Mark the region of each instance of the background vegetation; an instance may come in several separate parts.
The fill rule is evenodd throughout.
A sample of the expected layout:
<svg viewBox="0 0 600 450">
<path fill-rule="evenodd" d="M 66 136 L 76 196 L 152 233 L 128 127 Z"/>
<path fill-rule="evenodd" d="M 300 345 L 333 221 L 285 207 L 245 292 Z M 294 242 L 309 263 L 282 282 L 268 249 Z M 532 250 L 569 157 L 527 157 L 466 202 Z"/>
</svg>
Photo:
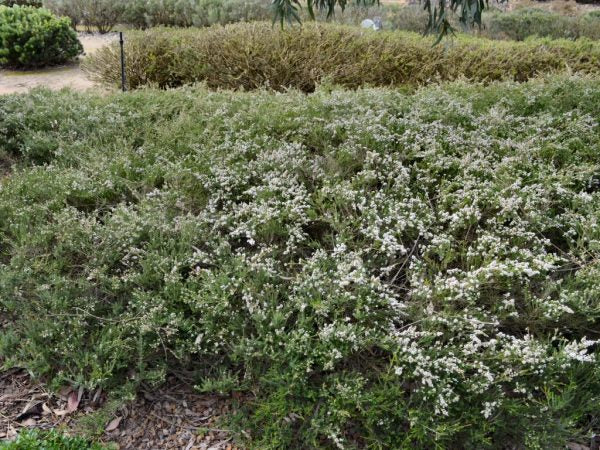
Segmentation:
<svg viewBox="0 0 600 450">
<path fill-rule="evenodd" d="M 170 91 L 141 90 L 124 96 L 37 91 L 28 95 L 0 97 L 0 152 L 16 163 L 0 182 L 0 310 L 7 324 L 0 332 L 0 351 L 9 366 L 21 366 L 61 383 L 110 389 L 125 383 L 160 382 L 167 370 L 192 370 L 199 391 L 242 392 L 247 400 L 231 426 L 245 430 L 245 442 L 257 448 L 371 447 L 376 448 L 562 448 L 566 442 L 587 442 L 598 426 L 600 367 L 597 360 L 600 312 L 598 308 L 599 263 L 600 86 L 595 78 L 564 77 L 522 84 L 494 83 L 486 87 L 462 82 L 405 93 L 382 89 L 347 91 L 322 88 L 312 95 L 258 91 L 251 93 L 213 92 L 201 87 Z"/>
<path fill-rule="evenodd" d="M 196 0 L 192 1 L 170 0 L 126 0 L 122 2 L 110 0 L 45 0 L 45 5 L 57 14 L 70 17 L 73 24 L 85 25 L 91 30 L 107 31 L 118 23 L 137 28 L 161 26 L 189 27 L 252 21 L 270 21 L 273 16 L 269 0 Z M 596 13 L 578 13 L 572 10 L 556 11 L 532 7 L 515 9 L 507 12 L 492 8 L 484 12 L 482 18 L 483 28 L 465 29 L 455 16 L 449 15 L 450 22 L 457 30 L 495 39 L 507 39 L 522 40 L 531 36 L 572 39 L 583 37 L 597 40 L 600 36 L 600 16 Z M 378 16 L 382 17 L 384 29 L 410 31 L 421 33 L 426 29 L 429 17 L 421 5 L 402 6 L 391 4 L 369 7 L 357 6 L 351 1 L 343 13 L 338 7 L 330 20 L 338 24 L 359 25 L 362 20 Z M 327 21 L 326 12 L 315 11 L 317 21 Z M 306 9 L 301 9 L 298 14 L 305 22 L 309 19 Z"/>
<path fill-rule="evenodd" d="M 269 6 L 269 2 L 264 0 L 196 0 L 192 1 L 172 0 L 126 0 L 117 2 L 113 0 L 45 0 L 44 5 L 57 14 L 70 17 L 73 24 L 80 24 L 86 26 L 88 30 L 108 31 L 119 23 L 139 28 L 145 28 L 162 25 L 179 27 L 204 26 L 254 20 L 270 20 L 272 16 Z"/>
<path fill-rule="evenodd" d="M 502 11 L 495 8 L 483 13 L 482 28 L 465 29 L 451 16 L 450 21 L 457 30 L 492 39 L 511 40 L 521 41 L 531 37 L 549 37 L 555 39 L 576 39 L 581 38 L 600 39 L 600 15 L 595 11 L 584 13 L 564 12 L 558 12 L 532 7 L 516 8 L 510 11 Z M 389 29 L 410 31 L 422 33 L 427 24 L 428 16 L 418 5 L 406 6 L 384 5 L 381 9 L 381 13 L 385 27 Z M 372 9 L 371 16 L 378 10 Z"/>
<path fill-rule="evenodd" d="M 22 6 L 26 6 L 41 7 L 42 5 L 42 0 L 0 0 L 0 5 L 11 7 L 15 5 Z"/>
</svg>

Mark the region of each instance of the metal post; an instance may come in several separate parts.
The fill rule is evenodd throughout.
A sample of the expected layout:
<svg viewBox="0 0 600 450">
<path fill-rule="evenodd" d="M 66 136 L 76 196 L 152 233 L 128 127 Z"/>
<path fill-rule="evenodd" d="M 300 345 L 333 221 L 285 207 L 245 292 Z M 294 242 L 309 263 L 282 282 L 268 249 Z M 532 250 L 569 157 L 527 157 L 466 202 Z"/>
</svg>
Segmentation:
<svg viewBox="0 0 600 450">
<path fill-rule="evenodd" d="M 121 60 L 121 77 L 122 91 L 125 92 L 126 90 L 126 82 L 125 65 L 124 44 L 123 36 L 123 32 L 120 32 L 120 38 Z"/>
</svg>

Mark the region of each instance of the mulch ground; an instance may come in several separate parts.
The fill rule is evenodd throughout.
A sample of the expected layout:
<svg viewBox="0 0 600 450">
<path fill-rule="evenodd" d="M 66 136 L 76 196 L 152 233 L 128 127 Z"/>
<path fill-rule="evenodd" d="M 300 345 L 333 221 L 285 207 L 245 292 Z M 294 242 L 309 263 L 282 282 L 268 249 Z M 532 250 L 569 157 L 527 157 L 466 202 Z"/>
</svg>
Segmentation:
<svg viewBox="0 0 600 450">
<path fill-rule="evenodd" d="M 219 427 L 220 417 L 231 412 L 231 403 L 227 398 L 211 395 L 199 395 L 190 384 L 170 376 L 162 388 L 142 391 L 134 401 L 120 407 L 107 419 L 101 441 L 116 444 L 119 449 L 183 449 L 188 450 L 211 449 L 233 450 L 240 448 L 234 444 L 232 433 Z M 42 384 L 34 382 L 27 372 L 19 369 L 12 369 L 0 374 L 0 440 L 13 440 L 21 430 L 28 428 L 48 429 L 57 428 L 68 434 L 77 434 L 86 417 L 102 408 L 108 399 L 102 391 L 88 392 L 66 388 L 55 394 L 50 393 Z"/>
</svg>

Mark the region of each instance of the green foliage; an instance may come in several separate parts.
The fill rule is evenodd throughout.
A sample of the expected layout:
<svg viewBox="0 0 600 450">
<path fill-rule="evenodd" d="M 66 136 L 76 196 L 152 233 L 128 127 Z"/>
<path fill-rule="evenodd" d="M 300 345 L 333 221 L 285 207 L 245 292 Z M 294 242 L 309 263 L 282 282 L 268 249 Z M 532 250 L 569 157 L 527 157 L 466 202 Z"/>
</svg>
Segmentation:
<svg viewBox="0 0 600 450">
<path fill-rule="evenodd" d="M 586 17 L 592 18 L 597 19 L 595 18 L 600 18 L 600 10 L 592 10 L 586 14 Z"/>
<path fill-rule="evenodd" d="M 416 34 L 401 32 L 365 32 L 353 27 L 324 24 L 305 24 L 301 28 L 281 30 L 266 23 L 249 23 L 202 29 L 157 29 L 128 33 L 126 41 L 127 77 L 131 89 L 152 83 L 161 87 L 172 87 L 203 80 L 212 88 L 254 89 L 264 87 L 280 90 L 295 88 L 309 93 L 324 80 L 350 88 L 366 85 L 383 86 L 417 85 L 461 78 L 477 81 L 489 81 L 505 79 L 524 81 L 538 74 L 568 70 L 595 73 L 600 72 L 600 44 L 592 41 L 532 40 L 521 43 L 493 41 L 463 36 L 446 46 L 432 46 L 434 40 Z M 84 61 L 83 67 L 93 78 L 105 83 L 117 85 L 120 81 L 120 54 L 117 44 L 100 50 Z"/>
<path fill-rule="evenodd" d="M 65 63 L 83 52 L 82 47 L 75 32 L 71 29 L 68 18 L 58 18 L 49 11 L 41 8 L 15 6 L 10 8 L 5 6 L 0 6 L 0 65 L 6 65 L 16 67 L 38 67 Z"/>
<path fill-rule="evenodd" d="M 592 12 L 583 15 L 571 16 L 545 10 L 532 8 L 520 8 L 510 11 L 491 10 L 483 14 L 483 28 L 467 29 L 461 30 L 466 32 L 491 39 L 512 40 L 524 40 L 531 37 L 546 37 L 554 39 L 570 39 L 587 38 L 596 40 L 600 38 L 600 16 Z M 385 29 L 419 32 L 427 25 L 428 15 L 418 5 L 408 6 L 384 5 L 379 12 L 371 11 L 371 15 L 378 13 L 382 16 Z M 460 23 L 451 17 L 451 22 L 455 28 L 461 29 Z"/>
<path fill-rule="evenodd" d="M 0 5 L 11 7 L 14 5 L 22 6 L 26 6 L 41 7 L 42 5 L 42 0 L 0 0 Z"/>
<path fill-rule="evenodd" d="M 21 432 L 16 440 L 12 442 L 0 442 L 0 449 L 5 450 L 102 450 L 104 447 L 98 444 L 92 444 L 82 438 L 63 435 L 55 431 L 41 432 L 34 430 L 30 431 L 25 431 Z"/>
<path fill-rule="evenodd" d="M 497 12 L 491 13 L 483 19 L 487 27 L 481 32 L 486 36 L 517 40 L 523 40 L 531 36 L 573 39 L 584 37 L 592 39 L 600 39 L 600 18 L 593 15 L 573 16 L 568 16 L 539 9 L 519 9 L 509 12 Z"/>
<path fill-rule="evenodd" d="M 85 25 L 89 30 L 97 30 L 101 32 L 110 31 L 116 24 L 121 23 L 140 28 L 144 28 L 162 25 L 183 27 L 196 26 L 205 26 L 255 20 L 268 20 L 271 16 L 268 2 L 264 0 L 128 0 L 121 1 L 109 0 L 46 0 L 44 5 L 57 14 L 70 17 L 73 23 Z"/>
<path fill-rule="evenodd" d="M 129 382 L 155 381 L 170 368 L 182 367 L 196 374 L 199 390 L 244 391 L 249 399 L 236 420 L 254 448 L 563 448 L 566 442 L 586 442 L 599 431 L 600 371 L 598 356 L 600 273 L 600 129 L 600 86 L 596 78 L 564 77 L 526 83 L 456 84 L 428 87 L 409 94 L 387 89 L 317 90 L 312 96 L 296 92 L 215 92 L 202 87 L 108 95 L 37 91 L 25 95 L 0 97 L 0 149 L 20 162 L 0 183 L 0 310 L 6 324 L 0 331 L 0 353 L 7 366 L 20 365 L 60 383 L 113 389 Z"/>
</svg>

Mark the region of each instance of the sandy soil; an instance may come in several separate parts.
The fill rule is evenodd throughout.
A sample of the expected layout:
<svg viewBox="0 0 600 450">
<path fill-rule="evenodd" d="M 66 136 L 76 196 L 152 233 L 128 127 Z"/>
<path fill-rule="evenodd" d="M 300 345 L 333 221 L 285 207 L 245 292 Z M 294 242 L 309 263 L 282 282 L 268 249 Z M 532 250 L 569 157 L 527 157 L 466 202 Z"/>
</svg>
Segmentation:
<svg viewBox="0 0 600 450">
<path fill-rule="evenodd" d="M 57 90 L 65 87 L 69 87 L 76 90 L 85 90 L 96 86 L 96 84 L 88 79 L 80 68 L 78 61 L 68 65 L 33 71 L 22 71 L 0 70 L 0 95 L 3 94 L 25 92 L 34 87 L 41 86 Z M 80 39 L 84 48 L 85 54 L 90 54 L 102 47 L 118 39 L 118 35 L 114 33 L 104 35 L 80 33 Z"/>
</svg>

